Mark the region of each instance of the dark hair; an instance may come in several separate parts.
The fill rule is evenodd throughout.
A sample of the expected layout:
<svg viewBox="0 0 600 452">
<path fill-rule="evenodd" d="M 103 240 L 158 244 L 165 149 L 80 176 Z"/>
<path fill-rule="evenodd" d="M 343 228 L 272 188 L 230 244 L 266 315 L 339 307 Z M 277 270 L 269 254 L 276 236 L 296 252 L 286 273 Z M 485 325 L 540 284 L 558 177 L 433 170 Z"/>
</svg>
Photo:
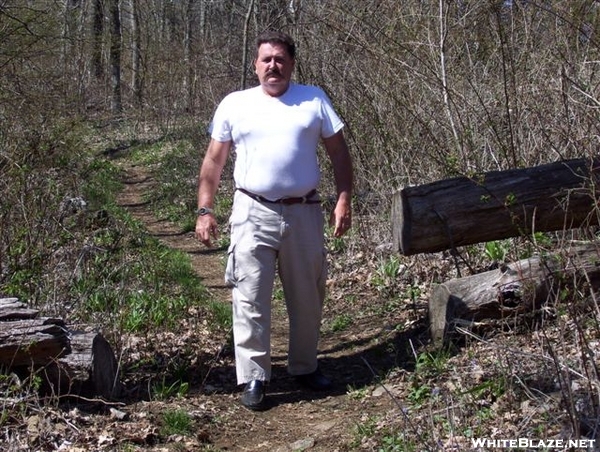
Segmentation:
<svg viewBox="0 0 600 452">
<path fill-rule="evenodd" d="M 284 46 L 292 59 L 295 59 L 296 51 L 296 46 L 294 41 L 292 37 L 282 32 L 277 31 L 273 30 L 268 30 L 258 35 L 256 39 L 256 51 L 258 52 L 259 47 L 263 44 L 267 43 L 272 44 L 279 44 Z"/>
</svg>

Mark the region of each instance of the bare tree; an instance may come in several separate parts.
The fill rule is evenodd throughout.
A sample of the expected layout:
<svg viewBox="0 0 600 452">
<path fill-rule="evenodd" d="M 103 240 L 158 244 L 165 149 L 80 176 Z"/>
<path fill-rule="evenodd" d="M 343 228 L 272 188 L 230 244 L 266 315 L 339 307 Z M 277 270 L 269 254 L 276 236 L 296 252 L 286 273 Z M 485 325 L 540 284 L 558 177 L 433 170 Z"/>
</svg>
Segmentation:
<svg viewBox="0 0 600 452">
<path fill-rule="evenodd" d="M 248 37 L 250 20 L 254 9 L 254 0 L 249 0 L 248 3 L 247 10 L 244 23 L 242 50 L 242 67 L 241 69 L 242 73 L 240 87 L 242 89 L 246 88 L 246 71 L 248 56 Z"/>
<path fill-rule="evenodd" d="M 193 33 L 193 20 L 194 0 L 187 0 L 184 20 L 185 22 L 183 43 L 184 61 L 184 74 L 183 85 L 185 100 L 186 110 L 190 112 L 193 111 L 193 105 L 194 91 L 193 87 L 194 83 L 194 68 L 191 60 Z"/>
<path fill-rule="evenodd" d="M 120 14 L 120 0 L 109 0 L 109 7 L 111 23 L 110 56 L 111 80 L 111 112 L 116 115 L 121 114 L 122 110 L 121 79 L 121 46 L 122 38 Z"/>
<path fill-rule="evenodd" d="M 92 37 L 91 66 L 92 74 L 97 79 L 104 77 L 104 68 L 102 62 L 102 47 L 104 27 L 104 21 L 103 0 L 93 0 L 93 14 Z"/>
<path fill-rule="evenodd" d="M 134 99 L 134 104 L 138 107 L 140 107 L 142 102 L 142 85 L 141 62 L 141 35 L 139 19 L 139 0 L 131 0 L 131 32 L 132 36 L 131 43 L 131 59 L 132 63 L 131 76 L 131 87 Z"/>
</svg>

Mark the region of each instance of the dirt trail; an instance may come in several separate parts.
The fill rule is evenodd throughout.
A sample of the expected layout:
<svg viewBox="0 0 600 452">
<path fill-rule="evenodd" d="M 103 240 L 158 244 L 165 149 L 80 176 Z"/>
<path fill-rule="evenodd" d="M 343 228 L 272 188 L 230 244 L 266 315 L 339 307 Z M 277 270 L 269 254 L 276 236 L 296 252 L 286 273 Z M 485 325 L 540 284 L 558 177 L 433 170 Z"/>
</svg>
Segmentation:
<svg viewBox="0 0 600 452">
<path fill-rule="evenodd" d="M 315 451 L 362 450 L 356 442 L 355 427 L 368 417 L 385 416 L 395 412 L 399 415 L 397 402 L 374 379 L 371 368 L 382 374 L 388 374 L 402 358 L 406 338 L 394 332 L 395 319 L 391 318 L 367 318 L 340 332 L 324 331 L 320 347 L 320 362 L 324 373 L 334 379 L 335 389 L 325 394 L 309 392 L 300 389 L 286 372 L 287 320 L 282 303 L 275 303 L 273 311 L 272 353 L 273 359 L 273 379 L 268 389 L 269 409 L 258 413 L 248 411 L 238 403 L 240 388 L 236 387 L 233 357 L 230 350 L 222 356 L 218 368 L 213 369 L 200 387 L 193 387 L 183 403 L 192 411 L 210 412 L 210 417 L 197 441 L 211 443 L 212 450 L 269 451 L 308 450 Z M 229 304 L 230 293 L 223 283 L 223 251 L 208 250 L 194 238 L 192 233 L 183 233 L 173 224 L 156 219 L 142 200 L 143 193 L 151 188 L 152 182 L 141 167 L 127 166 L 125 188 L 119 200 L 120 204 L 127 207 L 135 218 L 143 222 L 150 234 L 158 238 L 169 247 L 188 253 L 195 269 L 215 299 Z M 338 300 L 325 314 L 343 309 L 344 300 Z M 398 386 L 386 384 L 386 389 L 395 394 L 401 392 Z M 198 450 L 198 443 L 186 446 L 185 450 Z"/>
</svg>

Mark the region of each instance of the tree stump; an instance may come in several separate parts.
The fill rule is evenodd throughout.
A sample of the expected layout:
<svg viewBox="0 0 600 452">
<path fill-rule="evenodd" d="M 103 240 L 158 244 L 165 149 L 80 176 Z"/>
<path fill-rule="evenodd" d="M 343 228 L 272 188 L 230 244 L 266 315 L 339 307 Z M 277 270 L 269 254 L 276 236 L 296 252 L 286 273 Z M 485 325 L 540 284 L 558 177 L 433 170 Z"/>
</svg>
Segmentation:
<svg viewBox="0 0 600 452">
<path fill-rule="evenodd" d="M 56 395 L 78 395 L 86 397 L 100 396 L 109 399 L 113 399 L 119 396 L 120 390 L 117 361 L 110 345 L 100 333 L 92 332 L 70 331 L 63 320 L 39 316 L 39 310 L 30 309 L 16 298 L 2 298 L 0 302 L 0 367 L 22 374 L 36 373 L 44 378 L 44 390 Z"/>
</svg>

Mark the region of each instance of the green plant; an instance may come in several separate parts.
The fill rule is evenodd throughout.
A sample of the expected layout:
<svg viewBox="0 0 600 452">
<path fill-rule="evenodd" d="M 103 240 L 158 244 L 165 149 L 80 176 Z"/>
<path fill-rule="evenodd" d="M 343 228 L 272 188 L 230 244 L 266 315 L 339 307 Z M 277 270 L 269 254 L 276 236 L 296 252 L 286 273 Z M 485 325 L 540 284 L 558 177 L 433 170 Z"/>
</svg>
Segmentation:
<svg viewBox="0 0 600 452">
<path fill-rule="evenodd" d="M 430 387 L 426 384 L 422 384 L 416 381 L 414 381 L 408 394 L 408 398 L 411 402 L 417 406 L 421 405 L 430 397 L 431 391 Z"/>
<path fill-rule="evenodd" d="M 151 157 L 155 164 L 153 174 L 157 182 L 152 191 L 146 194 L 145 198 L 151 205 L 157 216 L 168 220 L 182 227 L 184 231 L 191 231 L 195 228 L 196 217 L 195 213 L 196 209 L 198 156 L 189 139 L 180 139 L 176 140 L 168 138 L 150 146 L 142 146 L 142 149 L 152 149 Z M 149 157 L 139 153 L 145 160 Z"/>
<path fill-rule="evenodd" d="M 492 378 L 488 379 L 465 392 L 471 394 L 478 400 L 483 399 L 494 400 L 498 398 L 503 395 L 506 391 L 507 386 L 507 382 L 506 377 L 499 375 Z"/>
<path fill-rule="evenodd" d="M 381 418 L 374 416 L 368 416 L 361 422 L 357 424 L 354 429 L 354 438 L 352 442 L 352 447 L 362 450 L 362 444 L 364 440 L 368 440 L 370 444 L 369 450 L 376 450 L 379 452 L 408 452 L 420 450 L 415 443 L 409 440 L 406 436 L 404 432 L 399 432 L 394 428 L 385 425 Z"/>
<path fill-rule="evenodd" d="M 230 243 L 230 238 L 229 234 L 220 234 L 216 242 L 217 249 L 218 248 L 222 249 L 226 249 L 229 247 Z"/>
<path fill-rule="evenodd" d="M 145 327 L 156 327 L 160 326 L 171 327 L 175 325 L 180 317 L 184 315 L 186 308 L 189 304 L 187 297 L 179 296 L 172 296 L 141 291 L 137 291 L 129 294 L 125 297 L 122 309 L 122 322 L 124 327 L 129 331 L 133 332 Z"/>
<path fill-rule="evenodd" d="M 328 235 L 327 244 L 328 242 L 328 249 L 331 254 L 340 254 L 347 250 L 347 243 L 344 237 L 335 237 L 331 234 L 332 235 Z"/>
<path fill-rule="evenodd" d="M 182 397 L 186 395 L 189 389 L 189 384 L 180 380 L 177 380 L 170 384 L 167 383 L 164 376 L 160 382 L 152 386 L 152 398 L 155 400 L 166 400 L 174 396 L 178 397 Z"/>
<path fill-rule="evenodd" d="M 356 424 L 354 430 L 355 437 L 354 441 L 354 445 L 358 446 L 363 438 L 370 438 L 374 436 L 377 430 L 377 424 L 379 420 L 376 416 L 369 416 L 361 422 Z"/>
<path fill-rule="evenodd" d="M 485 243 L 484 248 L 486 256 L 493 261 L 504 262 L 505 259 L 509 251 L 508 242 L 506 241 L 493 241 Z"/>
<path fill-rule="evenodd" d="M 346 392 L 349 397 L 355 400 L 361 400 L 367 397 L 370 391 L 369 387 L 365 386 L 361 388 L 355 388 L 350 385 L 347 388 Z"/>
<path fill-rule="evenodd" d="M 406 297 L 407 298 L 414 302 L 417 299 L 422 295 L 422 289 L 418 286 L 414 284 L 410 284 L 405 291 Z"/>
<path fill-rule="evenodd" d="M 411 452 L 419 450 L 416 444 L 406 439 L 404 433 L 399 433 L 389 432 L 382 437 L 380 446 L 377 452 Z"/>
<path fill-rule="evenodd" d="M 122 186 L 120 179 L 120 172 L 119 168 L 109 161 L 102 159 L 91 159 L 89 165 L 84 171 L 86 177 L 82 188 L 84 198 L 89 204 L 89 210 L 97 210 L 114 203 L 116 195 Z"/>
<path fill-rule="evenodd" d="M 510 193 L 506 195 L 504 205 L 507 207 L 514 206 L 517 201 L 516 196 L 514 193 Z"/>
<path fill-rule="evenodd" d="M 283 301 L 285 298 L 283 289 L 280 285 L 280 283 L 279 282 L 275 288 L 274 287 L 273 294 L 273 299 L 279 301 Z"/>
<path fill-rule="evenodd" d="M 214 326 L 221 328 L 225 330 L 229 330 L 232 326 L 232 312 L 231 305 L 218 301 L 208 301 L 208 308 L 211 314 Z"/>
<path fill-rule="evenodd" d="M 181 409 L 177 409 L 175 410 L 169 410 L 165 411 L 162 417 L 163 424 L 161 432 L 164 436 L 167 436 L 175 434 L 186 435 L 190 434 L 192 430 L 192 419 L 189 413 Z"/>
<path fill-rule="evenodd" d="M 415 373 L 421 376 L 436 376 L 442 373 L 446 370 L 448 360 L 450 356 L 448 350 L 442 348 L 429 352 L 423 352 L 418 355 L 415 368 Z"/>
<path fill-rule="evenodd" d="M 347 313 L 344 313 L 334 318 L 331 323 L 331 332 L 337 332 L 342 331 L 348 328 L 353 322 L 353 316 Z"/>
<path fill-rule="evenodd" d="M 386 260 L 381 261 L 377 270 L 378 274 L 385 278 L 390 279 L 396 278 L 399 274 L 401 269 L 401 262 L 398 256 L 392 255 Z"/>
<path fill-rule="evenodd" d="M 534 232 L 532 236 L 532 239 L 535 246 L 544 247 L 548 247 L 552 246 L 553 240 L 552 242 L 552 238 L 548 233 L 540 232 Z"/>
<path fill-rule="evenodd" d="M 385 259 L 380 259 L 374 274 L 371 279 L 371 284 L 378 290 L 388 295 L 394 295 L 396 292 L 398 287 L 398 283 L 397 279 L 403 268 L 400 258 L 397 256 L 393 255 Z"/>
</svg>

